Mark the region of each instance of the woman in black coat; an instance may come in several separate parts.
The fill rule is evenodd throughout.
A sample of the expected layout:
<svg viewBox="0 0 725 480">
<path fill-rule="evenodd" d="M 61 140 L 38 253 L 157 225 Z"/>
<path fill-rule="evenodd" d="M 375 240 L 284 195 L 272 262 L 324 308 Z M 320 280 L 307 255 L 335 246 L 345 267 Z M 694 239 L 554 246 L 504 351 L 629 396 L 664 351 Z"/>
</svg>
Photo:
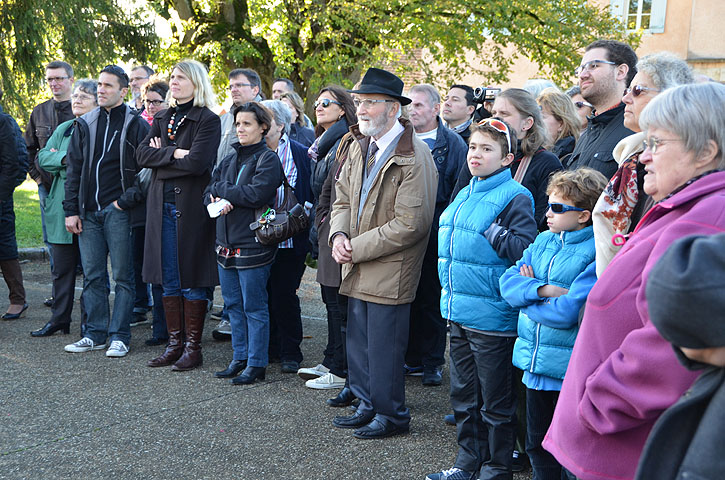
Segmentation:
<svg viewBox="0 0 725 480">
<path fill-rule="evenodd" d="M 215 100 L 206 69 L 202 64 L 193 60 L 185 60 L 175 65 L 170 78 L 170 108 L 156 114 L 150 131 L 137 153 L 138 165 L 152 170 L 147 199 L 147 214 L 143 276 L 145 282 L 161 284 L 163 288 L 163 301 L 170 342 L 162 355 L 148 362 L 148 366 L 155 367 L 174 365 L 172 369 L 178 371 L 190 370 L 202 365 L 201 338 L 207 307 L 207 288 L 218 284 L 214 250 L 214 224 L 203 205 L 203 192 L 209 182 L 221 134 L 220 118 L 208 108 Z"/>
<path fill-rule="evenodd" d="M 272 206 L 274 202 L 277 188 L 282 184 L 284 173 L 278 155 L 268 148 L 264 138 L 273 123 L 269 111 L 255 102 L 248 102 L 235 109 L 234 113 L 238 142 L 231 145 L 236 152 L 222 160 L 214 171 L 212 180 L 205 192 L 205 203 L 211 204 L 209 208 L 220 207 L 220 215 L 216 221 L 217 263 L 224 303 L 229 315 L 232 334 L 233 358 L 227 369 L 214 374 L 219 378 L 233 378 L 232 384 L 251 384 L 257 379 L 264 379 L 267 364 L 270 332 L 270 317 L 268 307 L 267 283 L 278 246 L 265 246 L 257 242 L 250 225 L 257 220 L 255 209 Z"/>
</svg>

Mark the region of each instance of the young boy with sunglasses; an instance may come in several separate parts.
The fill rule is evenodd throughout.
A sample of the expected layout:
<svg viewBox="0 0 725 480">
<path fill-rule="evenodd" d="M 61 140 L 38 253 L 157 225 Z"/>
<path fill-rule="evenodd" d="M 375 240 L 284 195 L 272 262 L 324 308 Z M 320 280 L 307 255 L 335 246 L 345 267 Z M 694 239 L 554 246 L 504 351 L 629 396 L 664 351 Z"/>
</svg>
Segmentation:
<svg viewBox="0 0 725 480">
<path fill-rule="evenodd" d="M 467 163 L 473 177 L 441 215 L 439 223 L 438 270 L 441 287 L 441 315 L 450 322 L 450 362 L 451 402 L 457 426 L 458 454 L 453 468 L 426 476 L 427 480 L 467 480 L 479 478 L 512 478 L 511 467 L 514 446 L 516 399 L 511 359 L 516 333 L 517 311 L 502 298 L 499 289 L 499 277 L 521 257 L 524 250 L 534 239 L 537 229 L 534 217 L 534 201 L 529 191 L 513 179 L 509 166 L 514 158 L 516 140 L 507 124 L 500 120 L 490 118 L 471 126 Z"/>
<path fill-rule="evenodd" d="M 504 273 L 500 280 L 501 295 L 511 306 L 520 310 L 518 321 L 518 338 L 514 344 L 513 365 L 523 370 L 523 382 L 526 387 L 527 432 L 526 448 L 536 480 L 562 479 L 562 468 L 553 456 L 544 450 L 541 444 L 549 427 L 578 330 L 579 312 L 596 280 L 595 249 L 591 212 L 607 182 L 606 178 L 596 170 L 584 167 L 573 171 L 561 171 L 552 175 L 547 190 L 549 205 L 546 215 L 549 230 L 538 235 L 534 243 L 525 250 L 521 259 Z"/>
</svg>

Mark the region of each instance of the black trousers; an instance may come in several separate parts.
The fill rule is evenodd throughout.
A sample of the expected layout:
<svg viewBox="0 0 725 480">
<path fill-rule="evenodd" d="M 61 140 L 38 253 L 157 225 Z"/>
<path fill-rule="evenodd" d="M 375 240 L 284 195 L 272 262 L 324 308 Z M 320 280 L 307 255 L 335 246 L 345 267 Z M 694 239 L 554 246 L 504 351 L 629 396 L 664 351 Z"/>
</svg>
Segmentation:
<svg viewBox="0 0 725 480">
<path fill-rule="evenodd" d="M 515 337 L 504 337 L 488 335 L 464 329 L 451 321 L 450 350 L 451 404 L 455 415 L 459 449 L 455 466 L 470 472 L 479 471 L 478 478 L 484 480 L 511 480 L 513 476 L 511 468 L 516 430 L 516 390 L 514 386 L 514 368 L 512 364 L 512 354 Z"/>
<path fill-rule="evenodd" d="M 73 244 L 60 244 L 50 243 L 54 260 L 51 272 L 53 284 L 54 300 L 51 310 L 51 317 L 50 322 L 55 325 L 63 325 L 70 324 L 72 320 L 72 312 L 75 293 L 77 266 L 80 258 L 80 254 L 77 235 L 73 235 Z M 85 324 L 85 310 L 83 306 L 83 294 L 81 294 L 81 314 L 82 324 Z"/>
<path fill-rule="evenodd" d="M 148 311 L 150 304 L 149 291 L 149 287 L 147 283 L 143 282 L 142 277 L 142 273 L 144 253 L 145 225 L 131 228 L 133 262 L 134 274 L 135 290 L 134 313 L 140 313 Z"/>
<path fill-rule="evenodd" d="M 328 334 L 328 339 L 324 354 L 323 365 L 330 369 L 331 373 L 339 377 L 347 377 L 346 339 L 347 329 L 347 316 L 348 300 L 347 296 L 339 294 L 339 287 L 333 287 L 321 285 L 321 289 L 322 299 L 325 304 L 327 312 Z"/>
<path fill-rule="evenodd" d="M 552 455 L 542 447 L 542 442 L 551 423 L 558 398 L 560 392 L 535 390 L 526 388 L 526 414 L 527 422 L 526 449 L 533 471 L 533 480 L 568 480 L 568 476 L 562 472 L 562 467 Z"/>
<path fill-rule="evenodd" d="M 437 244 L 437 239 L 432 236 L 429 241 L 422 265 L 420 281 L 416 293 L 415 299 L 411 305 L 411 309 L 408 348 L 405 357 L 405 364 L 412 366 L 437 367 L 444 364 L 447 331 L 446 322 L 441 316 L 440 309 L 441 288 L 437 268 L 438 259 Z"/>
<path fill-rule="evenodd" d="M 407 426 L 410 421 L 410 414 L 405 404 L 404 356 L 407 343 L 410 308 L 410 304 L 398 305 L 384 305 L 360 300 L 350 297 L 348 303 L 347 355 L 348 359 L 348 378 L 350 389 L 360 401 L 358 412 L 365 414 L 374 413 L 401 427 Z"/>
<path fill-rule="evenodd" d="M 280 248 L 277 252 L 267 285 L 270 322 L 269 358 L 279 358 L 283 361 L 289 361 L 302 362 L 303 357 L 300 347 L 303 333 L 302 328 L 300 303 L 297 293 L 305 268 L 305 260 L 306 254 L 296 254 L 292 248 Z"/>
</svg>

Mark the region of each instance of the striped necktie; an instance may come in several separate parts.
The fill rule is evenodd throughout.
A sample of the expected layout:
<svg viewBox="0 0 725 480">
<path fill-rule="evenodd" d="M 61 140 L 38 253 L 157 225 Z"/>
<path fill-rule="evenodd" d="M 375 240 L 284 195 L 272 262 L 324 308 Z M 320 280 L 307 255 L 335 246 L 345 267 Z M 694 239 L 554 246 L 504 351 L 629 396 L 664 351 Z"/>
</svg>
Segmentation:
<svg viewBox="0 0 725 480">
<path fill-rule="evenodd" d="M 376 154 L 378 150 L 378 146 L 373 140 L 369 147 L 366 168 L 366 174 L 369 175 L 375 164 L 376 158 Z"/>
</svg>

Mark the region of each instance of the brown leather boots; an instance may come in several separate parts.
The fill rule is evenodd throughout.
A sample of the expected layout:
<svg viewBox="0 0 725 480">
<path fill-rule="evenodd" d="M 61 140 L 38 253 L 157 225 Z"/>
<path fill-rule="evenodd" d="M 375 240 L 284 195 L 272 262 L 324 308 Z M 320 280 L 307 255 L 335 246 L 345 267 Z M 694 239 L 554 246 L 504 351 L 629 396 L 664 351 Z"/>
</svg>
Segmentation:
<svg viewBox="0 0 725 480">
<path fill-rule="evenodd" d="M 187 371 L 202 365 L 201 340 L 207 308 L 207 300 L 190 301 L 179 296 L 163 296 L 163 302 L 169 338 L 168 346 L 162 355 L 149 361 L 146 366 L 153 367 L 159 367 L 173 365 L 172 371 Z"/>
</svg>

